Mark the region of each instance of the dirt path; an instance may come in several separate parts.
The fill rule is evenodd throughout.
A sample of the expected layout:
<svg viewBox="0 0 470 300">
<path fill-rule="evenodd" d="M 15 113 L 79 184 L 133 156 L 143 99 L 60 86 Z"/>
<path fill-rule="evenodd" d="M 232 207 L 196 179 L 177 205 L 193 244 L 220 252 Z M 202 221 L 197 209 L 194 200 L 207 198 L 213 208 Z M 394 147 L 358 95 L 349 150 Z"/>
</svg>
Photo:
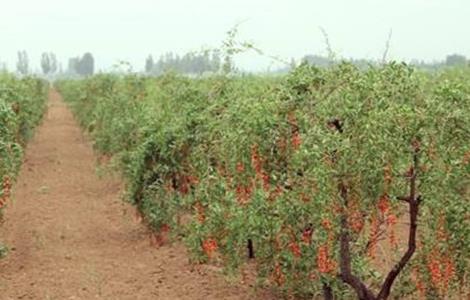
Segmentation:
<svg viewBox="0 0 470 300">
<path fill-rule="evenodd" d="M 119 181 L 107 178 L 99 179 L 96 174 L 95 158 L 90 144 L 85 140 L 71 114 L 56 92 L 52 91 L 50 95 L 49 109 L 43 123 L 26 151 L 25 161 L 15 187 L 14 198 L 7 209 L 6 222 L 0 229 L 0 236 L 11 248 L 9 255 L 0 262 L 0 299 L 205 299 L 259 299 L 248 288 L 228 284 L 218 272 L 208 267 L 196 271 L 190 266 L 183 245 L 165 246 L 158 249 L 150 246 L 146 228 L 136 222 L 133 216 L 133 208 L 123 203 L 120 197 L 121 185 Z"/>
</svg>

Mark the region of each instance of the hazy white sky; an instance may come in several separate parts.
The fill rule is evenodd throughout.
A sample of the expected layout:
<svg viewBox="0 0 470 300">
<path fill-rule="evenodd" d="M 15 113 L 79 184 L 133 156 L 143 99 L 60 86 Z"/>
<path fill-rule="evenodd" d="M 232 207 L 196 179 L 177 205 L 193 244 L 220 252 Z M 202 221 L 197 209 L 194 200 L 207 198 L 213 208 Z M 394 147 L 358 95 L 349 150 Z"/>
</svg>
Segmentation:
<svg viewBox="0 0 470 300">
<path fill-rule="evenodd" d="M 120 59 L 130 61 L 137 70 L 142 69 L 145 57 L 150 53 L 156 56 L 168 51 L 182 52 L 218 46 L 225 37 L 225 32 L 239 22 L 244 21 L 240 27 L 240 39 L 252 41 L 267 53 L 288 59 L 292 57 L 299 58 L 308 53 L 325 54 L 325 45 L 319 26 L 327 31 L 333 48 L 340 56 L 373 59 L 380 58 L 384 49 L 389 30 L 393 31 L 390 57 L 397 59 L 410 59 L 439 60 L 451 53 L 460 53 L 470 57 L 470 0 L 250 0 L 40 0 L 0 0 L 0 61 L 7 62 L 10 68 L 14 68 L 17 50 L 24 49 L 28 51 L 33 68 L 39 68 L 39 54 L 44 51 L 54 51 L 66 67 L 67 58 L 89 51 L 94 54 L 98 68 L 108 68 Z M 269 61 L 253 55 L 244 55 L 237 60 L 242 67 L 252 69 L 263 69 L 270 65 Z"/>
</svg>

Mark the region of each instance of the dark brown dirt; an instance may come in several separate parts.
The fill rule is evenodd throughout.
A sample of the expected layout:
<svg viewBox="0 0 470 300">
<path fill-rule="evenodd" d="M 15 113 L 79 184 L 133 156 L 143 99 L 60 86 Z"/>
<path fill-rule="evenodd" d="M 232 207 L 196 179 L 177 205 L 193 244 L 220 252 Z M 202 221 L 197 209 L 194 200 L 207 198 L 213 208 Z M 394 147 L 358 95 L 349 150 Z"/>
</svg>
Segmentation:
<svg viewBox="0 0 470 300">
<path fill-rule="evenodd" d="M 265 297 L 242 285 L 228 282 L 217 268 L 208 266 L 196 268 L 190 265 L 184 247 L 178 243 L 157 248 L 149 243 L 148 230 L 134 219 L 134 209 L 121 201 L 122 185 L 118 179 L 99 178 L 96 173 L 95 157 L 91 145 L 83 136 L 72 115 L 57 93 L 51 90 L 48 113 L 26 151 L 24 164 L 14 188 L 14 198 L 6 209 L 6 221 L 0 229 L 0 237 L 11 249 L 9 255 L 0 262 L 0 299 L 7 299 L 221 299 L 260 299 Z"/>
</svg>

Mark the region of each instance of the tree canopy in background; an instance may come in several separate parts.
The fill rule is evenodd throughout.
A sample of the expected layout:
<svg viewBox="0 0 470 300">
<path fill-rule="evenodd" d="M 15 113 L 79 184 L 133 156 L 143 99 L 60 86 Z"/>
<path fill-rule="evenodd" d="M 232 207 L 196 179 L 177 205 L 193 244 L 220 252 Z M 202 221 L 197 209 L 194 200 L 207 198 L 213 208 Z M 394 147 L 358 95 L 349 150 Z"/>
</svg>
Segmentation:
<svg viewBox="0 0 470 300">
<path fill-rule="evenodd" d="M 95 64 L 93 55 L 89 52 L 87 52 L 81 57 L 73 57 L 69 59 L 68 64 L 68 69 L 69 73 L 77 74 L 80 75 L 85 76 L 89 76 L 94 74 L 94 64 Z"/>
<path fill-rule="evenodd" d="M 17 56 L 18 54 L 18 60 L 16 65 L 18 73 L 19 73 L 23 75 L 27 75 L 29 72 L 29 60 L 27 52 L 24 50 L 22 51 L 18 51 Z"/>
<path fill-rule="evenodd" d="M 48 52 L 44 52 L 41 57 L 41 68 L 43 72 L 43 74 L 47 75 L 52 74 L 57 72 L 58 67 L 58 63 L 57 58 L 55 54 L 51 52 L 47 53 Z"/>
<path fill-rule="evenodd" d="M 153 56 L 151 55 L 149 55 L 146 60 L 145 67 L 145 72 L 147 73 L 151 73 L 153 70 L 155 64 L 153 58 Z"/>
<path fill-rule="evenodd" d="M 446 58 L 446 62 L 445 62 L 447 66 L 462 66 L 466 64 L 467 64 L 467 60 L 465 56 L 457 54 L 451 54 L 453 55 L 448 55 Z"/>
</svg>

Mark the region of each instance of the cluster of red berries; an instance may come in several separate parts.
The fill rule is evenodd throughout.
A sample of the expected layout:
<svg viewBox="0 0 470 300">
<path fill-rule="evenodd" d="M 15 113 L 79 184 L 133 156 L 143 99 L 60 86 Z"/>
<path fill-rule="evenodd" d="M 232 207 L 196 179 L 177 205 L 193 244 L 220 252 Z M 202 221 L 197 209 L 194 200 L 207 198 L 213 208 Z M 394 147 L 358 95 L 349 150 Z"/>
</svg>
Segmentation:
<svg viewBox="0 0 470 300">
<path fill-rule="evenodd" d="M 197 214 L 197 218 L 200 224 L 202 224 L 204 223 L 206 218 L 205 215 L 205 211 L 203 205 L 199 202 L 198 201 L 195 205 L 195 209 Z"/>
<path fill-rule="evenodd" d="M 330 258 L 329 248 L 327 244 L 324 244 L 319 247 L 317 251 L 317 257 L 316 259 L 319 272 L 325 274 L 334 272 L 336 269 L 336 262 Z"/>
<path fill-rule="evenodd" d="M 455 267 L 453 261 L 449 257 L 436 252 L 437 251 L 433 251 L 428 255 L 427 262 L 427 266 L 430 276 L 432 285 L 439 291 L 441 295 L 446 295 L 449 287 L 449 285 L 455 274 Z"/>
<path fill-rule="evenodd" d="M 358 200 L 353 198 L 348 204 L 348 224 L 352 231 L 356 233 L 360 233 L 364 227 L 364 216 L 361 210 L 360 209 Z"/>
<path fill-rule="evenodd" d="M 420 275 L 419 269 L 416 266 L 412 271 L 412 275 L 413 275 L 417 291 L 418 291 L 421 299 L 425 299 L 426 295 L 426 288 L 425 284 Z"/>
<path fill-rule="evenodd" d="M 251 197 L 253 189 L 252 185 L 248 185 L 238 184 L 236 188 L 236 190 L 237 200 L 240 205 L 244 205 L 248 203 Z"/>
<path fill-rule="evenodd" d="M 302 255 L 301 249 L 299 245 L 296 241 L 293 241 L 289 244 L 289 248 L 295 257 L 300 258 Z"/>
<path fill-rule="evenodd" d="M 278 286 L 282 286 L 283 285 L 285 281 L 285 277 L 280 264 L 278 263 L 276 263 L 274 268 L 273 275 L 273 280 Z"/>
<path fill-rule="evenodd" d="M 218 245 L 216 240 L 211 238 L 207 238 L 209 239 L 204 240 L 202 246 L 203 250 L 208 257 L 211 258 L 216 250 L 218 249 Z"/>
<path fill-rule="evenodd" d="M 261 182 L 263 187 L 264 191 L 269 192 L 271 188 L 270 183 L 270 177 L 263 168 L 263 160 L 260 155 L 258 151 L 258 147 L 255 143 L 251 148 L 251 164 L 252 168 L 255 172 L 255 177 L 250 180 L 248 184 L 238 183 L 235 190 L 237 196 L 237 200 L 239 204 L 243 205 L 248 203 L 256 186 L 257 182 Z M 238 162 L 236 166 L 236 170 L 238 174 L 243 174 L 245 171 L 245 166 L 242 162 Z"/>
<path fill-rule="evenodd" d="M 470 163 L 470 151 L 467 151 L 464 155 L 463 160 L 463 164 L 466 165 Z"/>
<path fill-rule="evenodd" d="M 455 266 L 450 256 L 443 251 L 439 251 L 438 247 L 434 247 L 434 249 L 428 254 L 427 259 L 427 265 L 430 275 L 432 284 L 442 295 L 446 295 L 448 290 L 449 285 L 451 281 L 455 275 Z M 445 219 L 444 215 L 440 215 L 437 232 L 437 240 L 442 244 L 446 244 L 448 239 L 448 235 L 445 228 Z"/>
<path fill-rule="evenodd" d="M 319 246 L 317 250 L 316 263 L 317 261 L 317 267 L 320 273 L 326 274 L 327 273 L 331 273 L 335 271 L 337 266 L 336 261 L 330 258 L 330 248 L 332 243 L 334 239 L 332 228 L 332 224 L 330 220 L 325 218 L 321 223 L 322 227 L 328 232 L 328 238 L 327 242 Z"/>
</svg>

